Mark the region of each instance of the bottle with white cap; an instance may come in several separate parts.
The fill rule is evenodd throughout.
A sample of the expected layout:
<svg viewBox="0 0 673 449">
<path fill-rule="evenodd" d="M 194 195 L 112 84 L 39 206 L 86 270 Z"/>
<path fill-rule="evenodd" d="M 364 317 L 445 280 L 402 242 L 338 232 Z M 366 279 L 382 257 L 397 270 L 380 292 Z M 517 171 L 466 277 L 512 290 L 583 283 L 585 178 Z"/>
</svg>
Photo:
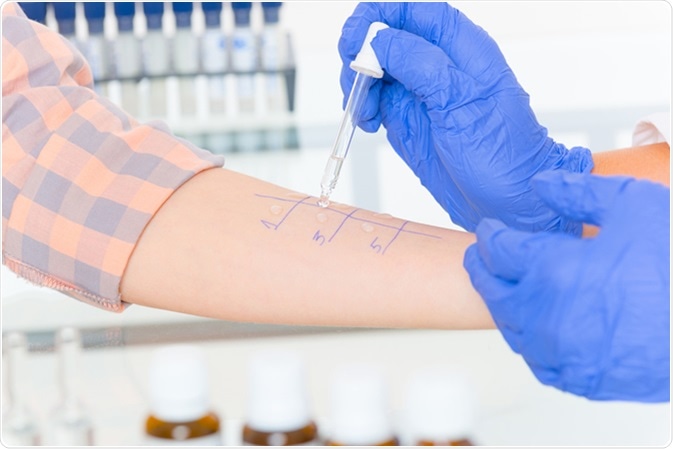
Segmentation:
<svg viewBox="0 0 673 449">
<path fill-rule="evenodd" d="M 366 446 L 391 446 L 398 445 L 398 440 L 394 431 L 388 406 L 388 388 L 382 372 L 375 365 L 354 363 L 340 367 L 335 374 L 332 380 L 330 391 L 330 430 L 326 445 L 335 446 L 347 445 Z"/>
<path fill-rule="evenodd" d="M 222 444 L 219 418 L 211 409 L 209 394 L 208 376 L 205 355 L 199 347 L 192 345 L 180 344 L 166 346 L 156 350 L 152 356 L 149 372 L 149 391 L 150 413 L 145 424 L 146 443 L 152 445 L 177 446 L 214 446 Z"/>
<path fill-rule="evenodd" d="M 472 392 L 465 376 L 457 371 L 442 367 L 427 367 L 416 372 L 411 378 L 407 386 L 403 416 L 404 433 L 409 445 L 464 446 L 472 446 L 471 436 L 474 412 L 474 404 Z"/>
<path fill-rule="evenodd" d="M 301 356 L 291 351 L 274 351 L 268 350 L 254 354 L 249 361 L 249 377 L 246 419 L 242 437 L 244 444 L 249 445 L 277 446 L 318 444 L 318 433 L 317 426 L 312 418 L 306 385 L 305 370 Z"/>
</svg>

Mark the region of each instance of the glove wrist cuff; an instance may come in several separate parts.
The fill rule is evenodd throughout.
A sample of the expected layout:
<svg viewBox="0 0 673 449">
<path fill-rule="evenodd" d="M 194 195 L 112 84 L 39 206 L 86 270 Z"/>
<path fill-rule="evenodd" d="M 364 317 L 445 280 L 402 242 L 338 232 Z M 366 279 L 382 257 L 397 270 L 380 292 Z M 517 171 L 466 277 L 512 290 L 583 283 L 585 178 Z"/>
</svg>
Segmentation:
<svg viewBox="0 0 673 449">
<path fill-rule="evenodd" d="M 590 174 L 594 166 L 594 161 L 590 150 L 583 147 L 572 147 L 565 155 L 561 165 L 558 169 L 566 170 L 572 173 L 579 173 Z M 582 236 L 583 224 L 580 222 L 571 220 L 564 217 L 560 217 L 558 228 L 561 231 L 571 235 Z"/>
<path fill-rule="evenodd" d="M 582 147 L 574 147 L 569 150 L 564 158 L 563 165 L 559 168 L 575 173 L 590 173 L 594 167 L 594 163 L 591 151 L 589 149 Z"/>
</svg>

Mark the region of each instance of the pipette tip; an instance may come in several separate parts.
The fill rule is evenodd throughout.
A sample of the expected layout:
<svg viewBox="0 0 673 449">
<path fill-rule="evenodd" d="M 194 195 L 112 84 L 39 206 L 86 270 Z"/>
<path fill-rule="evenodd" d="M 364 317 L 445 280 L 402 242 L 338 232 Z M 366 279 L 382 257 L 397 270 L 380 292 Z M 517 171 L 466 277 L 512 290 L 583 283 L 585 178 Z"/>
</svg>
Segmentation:
<svg viewBox="0 0 673 449">
<path fill-rule="evenodd" d="M 328 195 L 327 195 L 323 193 L 320 197 L 317 204 L 321 207 L 324 208 L 328 207 L 330 203 Z"/>
</svg>

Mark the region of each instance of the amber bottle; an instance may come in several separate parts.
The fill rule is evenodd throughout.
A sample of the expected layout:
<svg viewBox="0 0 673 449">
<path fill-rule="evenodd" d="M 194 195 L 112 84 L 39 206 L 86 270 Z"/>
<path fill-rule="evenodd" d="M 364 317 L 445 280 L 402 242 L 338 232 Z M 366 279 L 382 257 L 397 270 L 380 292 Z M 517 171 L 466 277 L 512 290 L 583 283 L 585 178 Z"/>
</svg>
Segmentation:
<svg viewBox="0 0 673 449">
<path fill-rule="evenodd" d="M 195 345 L 170 345 L 154 351 L 150 366 L 149 381 L 150 412 L 145 423 L 146 444 L 151 445 L 176 446 L 213 446 L 222 445 L 219 417 L 212 411 L 210 404 L 206 361 L 203 351 Z"/>
</svg>

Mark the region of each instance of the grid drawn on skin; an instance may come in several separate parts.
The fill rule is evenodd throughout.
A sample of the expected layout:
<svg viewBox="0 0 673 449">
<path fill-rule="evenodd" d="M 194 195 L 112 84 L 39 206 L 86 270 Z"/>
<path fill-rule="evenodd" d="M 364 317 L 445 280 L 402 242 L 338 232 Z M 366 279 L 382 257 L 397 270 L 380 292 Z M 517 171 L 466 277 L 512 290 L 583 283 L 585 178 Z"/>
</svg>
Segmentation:
<svg viewBox="0 0 673 449">
<path fill-rule="evenodd" d="M 281 219 L 276 223 L 269 222 L 268 220 L 261 220 L 262 224 L 266 227 L 277 231 L 294 210 L 301 205 L 312 207 L 322 210 L 328 210 L 344 216 L 340 224 L 327 241 L 331 242 L 348 220 L 353 220 L 395 230 L 396 232 L 389 242 L 382 249 L 381 254 L 384 254 L 401 233 L 413 234 L 430 238 L 441 239 L 440 236 L 417 231 L 406 230 L 405 228 L 409 221 L 405 221 L 399 226 L 395 226 L 379 222 L 375 220 L 357 217 L 352 216 L 361 209 L 356 208 L 348 213 L 329 207 L 324 208 L 316 204 L 307 201 L 312 196 L 306 196 L 300 200 L 296 200 L 269 195 L 261 194 L 254 194 L 258 197 L 272 199 L 280 201 L 294 203 Z"/>
</svg>

